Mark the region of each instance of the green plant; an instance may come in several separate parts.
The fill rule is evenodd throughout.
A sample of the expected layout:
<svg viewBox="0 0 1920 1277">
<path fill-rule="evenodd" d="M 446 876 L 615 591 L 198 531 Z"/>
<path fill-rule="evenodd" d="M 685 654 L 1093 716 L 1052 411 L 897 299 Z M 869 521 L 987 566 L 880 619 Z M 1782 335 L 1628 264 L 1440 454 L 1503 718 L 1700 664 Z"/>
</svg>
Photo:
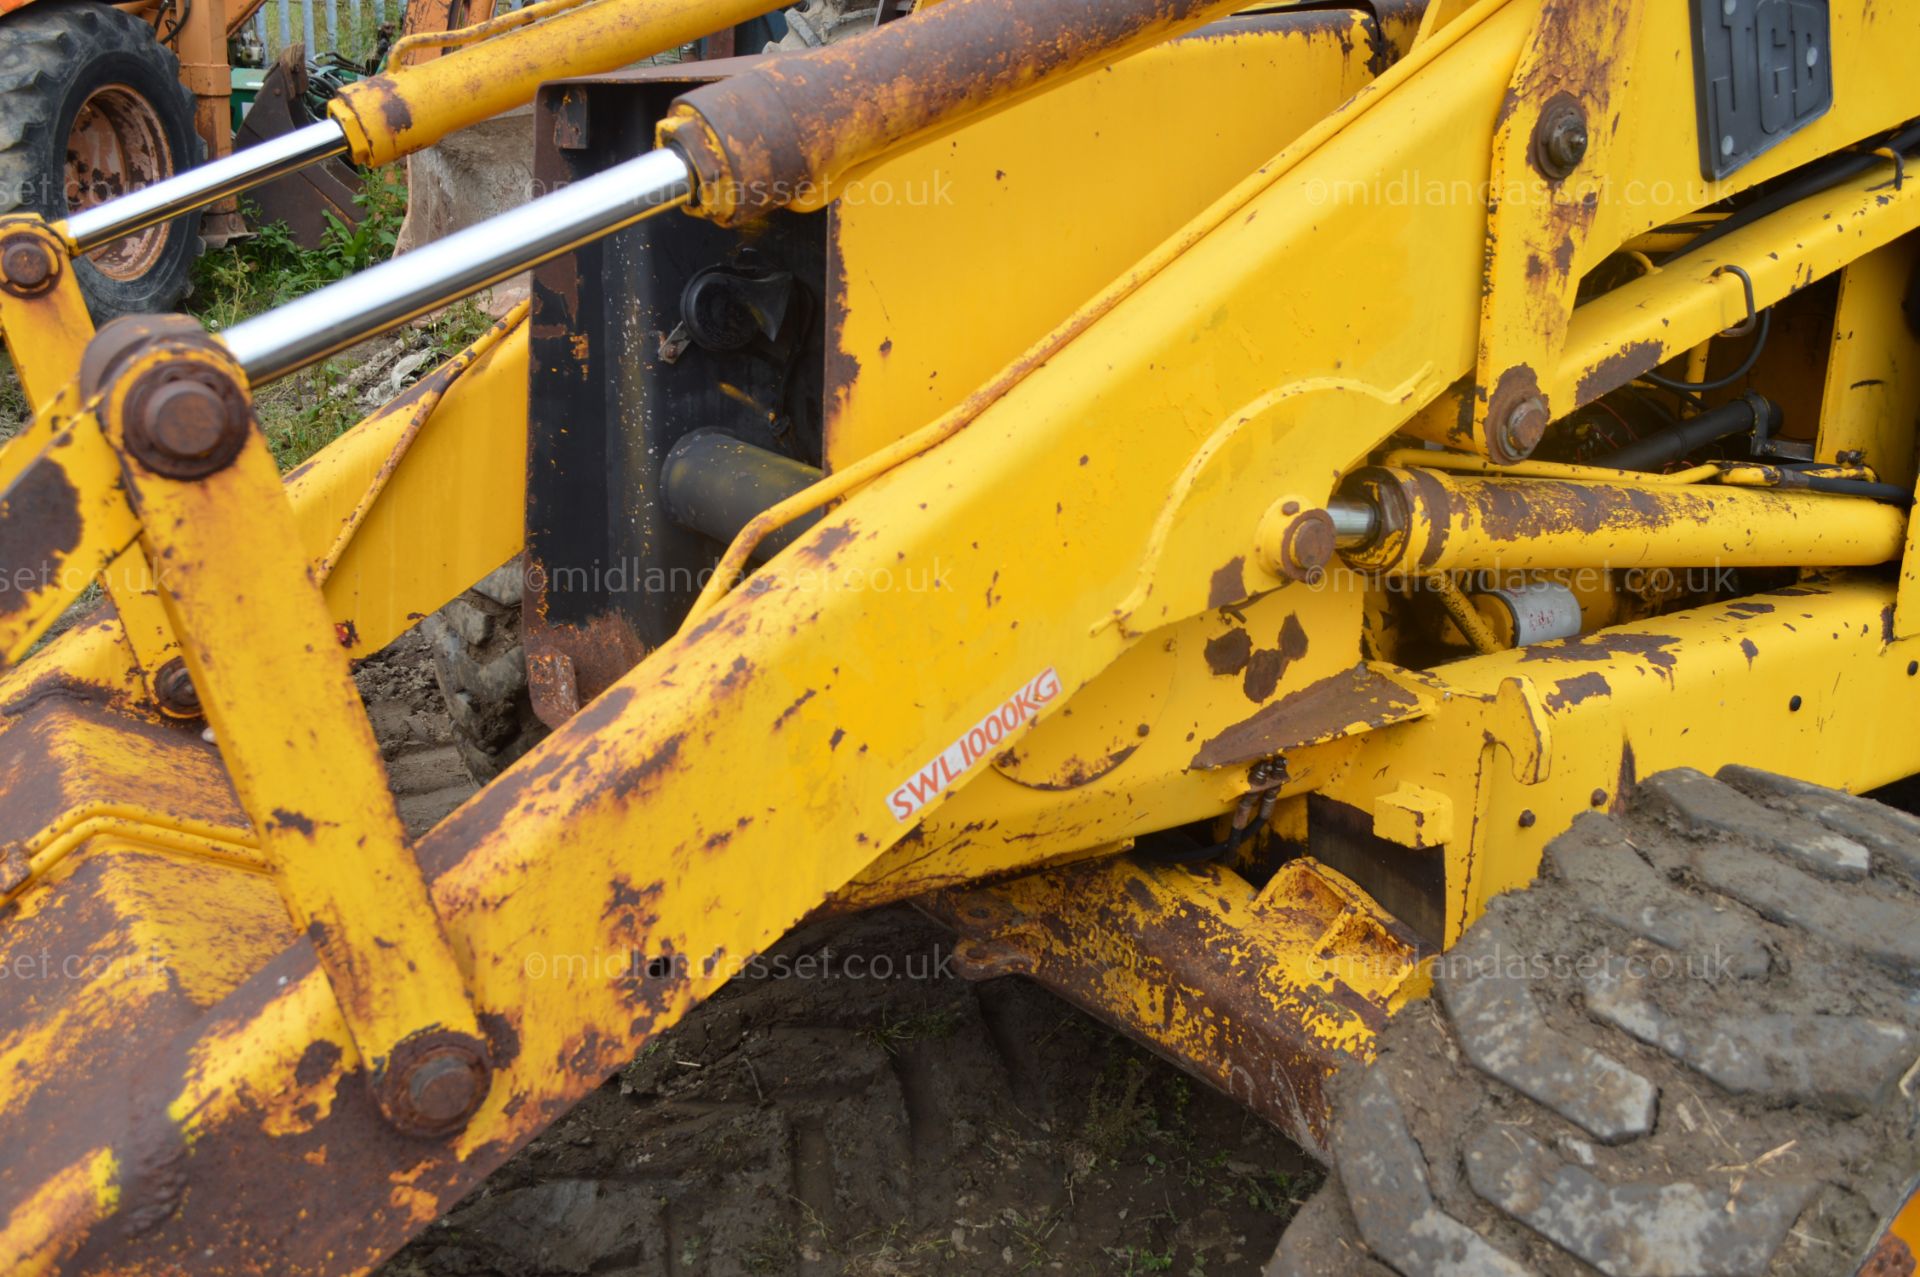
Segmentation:
<svg viewBox="0 0 1920 1277">
<path fill-rule="evenodd" d="M 950 1038 L 958 1026 L 959 1013 L 952 1009 L 939 1009 L 866 1030 L 865 1035 L 889 1055 L 898 1054 L 901 1048 L 915 1041 Z"/>
<path fill-rule="evenodd" d="M 1078 1136 L 1100 1162 L 1111 1165 L 1117 1162 L 1121 1153 L 1136 1142 L 1145 1142 L 1160 1129 L 1147 1085 L 1150 1076 L 1143 1062 L 1129 1053 L 1117 1052 L 1109 1056 L 1089 1095 L 1088 1105 Z"/>
<path fill-rule="evenodd" d="M 283 471 L 299 465 L 356 424 L 359 418 L 354 395 L 342 389 L 343 366 L 339 360 L 328 360 L 275 386 L 256 398 L 256 408 L 270 448 Z"/>
<path fill-rule="evenodd" d="M 430 345 L 443 356 L 451 356 L 470 345 L 496 322 L 474 298 L 465 298 L 419 321 L 417 326 L 426 332 Z"/>
<path fill-rule="evenodd" d="M 350 61 L 364 66 L 377 50 L 380 19 L 373 6 L 363 0 L 357 15 L 344 8 L 337 16 L 333 50 Z M 266 29 L 265 48 L 269 65 L 289 44 L 304 44 L 305 15 L 303 6 L 314 0 L 295 0 L 290 10 L 291 41 L 281 39 L 280 19 L 277 7 L 270 10 Z M 311 57 L 324 51 L 326 43 L 324 14 L 315 12 L 316 49 L 306 51 Z M 396 25 L 396 19 L 389 17 L 389 25 Z"/>
<path fill-rule="evenodd" d="M 248 218 L 256 233 L 200 260 L 192 312 L 216 329 L 228 327 L 263 311 L 383 262 L 392 256 L 407 202 L 404 174 L 391 168 L 368 171 L 355 201 L 362 218 L 352 227 L 329 211 L 320 247 L 310 249 L 298 243 L 284 224 L 263 220 L 257 209 L 248 208 Z"/>
<path fill-rule="evenodd" d="M 747 1249 L 744 1260 L 748 1272 L 754 1274 L 782 1274 L 794 1271 L 802 1260 L 802 1248 L 790 1229 L 782 1225 L 776 1225 L 763 1232 Z"/>
<path fill-rule="evenodd" d="M 1170 1246 L 1165 1252 L 1158 1252 L 1142 1247 L 1129 1246 L 1121 1248 L 1108 1248 L 1107 1253 L 1114 1261 L 1117 1269 L 1130 1277 L 1140 1274 L 1166 1272 L 1172 1269 L 1174 1262 L 1173 1250 Z"/>
<path fill-rule="evenodd" d="M 319 247 L 302 247 L 282 223 L 262 221 L 256 210 L 249 213 L 257 233 L 201 260 L 194 313 L 217 331 L 390 259 L 406 212 L 406 189 L 403 172 L 389 169 L 368 172 L 356 202 L 362 217 L 354 226 L 330 214 Z M 347 353 L 259 390 L 255 407 L 272 449 L 283 469 L 300 464 L 356 423 L 360 416 L 359 398 L 345 378 L 356 357 Z M 493 323 L 474 300 L 468 299 L 444 308 L 417 325 L 430 349 L 447 356 L 467 346 Z"/>
<path fill-rule="evenodd" d="M 23 389 L 16 375 L 10 359 L 4 352 L 0 352 L 0 441 L 9 439 L 25 425 L 31 414 Z"/>
</svg>

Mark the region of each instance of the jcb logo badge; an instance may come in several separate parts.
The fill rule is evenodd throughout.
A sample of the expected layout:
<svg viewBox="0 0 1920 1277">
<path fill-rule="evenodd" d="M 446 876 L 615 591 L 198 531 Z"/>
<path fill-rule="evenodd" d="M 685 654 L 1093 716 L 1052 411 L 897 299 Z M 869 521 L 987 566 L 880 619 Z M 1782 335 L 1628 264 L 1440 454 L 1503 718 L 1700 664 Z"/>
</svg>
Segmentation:
<svg viewBox="0 0 1920 1277">
<path fill-rule="evenodd" d="M 1826 112 L 1833 102 L 1829 0 L 1694 0 L 1696 85 L 1703 173 L 1711 179 L 1724 178 Z"/>
</svg>

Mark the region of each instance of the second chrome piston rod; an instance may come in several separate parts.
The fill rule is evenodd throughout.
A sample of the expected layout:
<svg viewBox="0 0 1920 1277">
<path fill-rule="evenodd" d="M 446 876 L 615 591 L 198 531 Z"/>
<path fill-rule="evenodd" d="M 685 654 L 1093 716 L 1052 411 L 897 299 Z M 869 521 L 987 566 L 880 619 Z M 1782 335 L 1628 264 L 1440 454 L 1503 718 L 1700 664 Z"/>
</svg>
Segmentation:
<svg viewBox="0 0 1920 1277">
<path fill-rule="evenodd" d="M 685 161 L 673 150 L 655 150 L 234 326 L 221 336 L 253 386 L 265 384 L 421 315 L 689 199 L 693 182 Z"/>
</svg>

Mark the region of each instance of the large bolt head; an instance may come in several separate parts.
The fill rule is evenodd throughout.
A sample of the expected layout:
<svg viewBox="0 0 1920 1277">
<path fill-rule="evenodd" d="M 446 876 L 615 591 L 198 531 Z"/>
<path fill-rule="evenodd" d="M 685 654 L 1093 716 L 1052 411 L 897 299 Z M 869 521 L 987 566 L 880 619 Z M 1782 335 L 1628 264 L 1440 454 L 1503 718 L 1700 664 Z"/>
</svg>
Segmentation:
<svg viewBox="0 0 1920 1277">
<path fill-rule="evenodd" d="M 405 1134 L 426 1138 L 445 1136 L 462 1128 L 484 1101 L 491 1086 L 491 1068 L 484 1045 L 465 1034 L 434 1031 L 401 1041 L 376 1082 L 376 1097 L 389 1123 Z"/>
<path fill-rule="evenodd" d="M 197 381 L 181 380 L 167 384 L 155 392 L 147 406 L 147 430 L 156 448 L 179 461 L 188 462 L 205 460 L 218 446 L 226 430 L 226 406 L 216 389 Z"/>
<path fill-rule="evenodd" d="M 451 1127 L 465 1121 L 485 1093 L 487 1076 L 482 1063 L 458 1052 L 443 1052 L 422 1061 L 412 1072 L 408 1080 L 409 1097 L 416 1119 L 423 1124 L 438 1127 Z"/>
<path fill-rule="evenodd" d="M 154 678 L 154 693 L 164 711 L 181 717 L 197 717 L 202 713 L 202 708 L 198 692 L 182 658 L 176 656 L 161 666 Z"/>
<path fill-rule="evenodd" d="M 1538 121 L 1532 139 L 1531 149 L 1535 165 L 1549 180 L 1558 182 L 1571 175 L 1585 159 L 1590 143 L 1586 114 L 1577 101 L 1566 95 L 1548 103 Z"/>
<path fill-rule="evenodd" d="M 1283 538 L 1282 569 L 1284 574 L 1297 581 L 1316 586 L 1323 580 L 1325 569 L 1332 560 L 1336 547 L 1336 531 L 1330 514 L 1322 509 L 1312 509 L 1299 514 L 1288 526 Z"/>
<path fill-rule="evenodd" d="M 1531 396 L 1514 405 L 1501 425 L 1502 431 L 1501 443 L 1508 459 L 1519 460 L 1529 456 L 1538 444 L 1552 419 L 1544 399 L 1538 396 Z"/>
<path fill-rule="evenodd" d="M 1567 115 L 1555 120 L 1547 135 L 1545 150 L 1547 156 L 1556 168 L 1568 174 L 1584 159 L 1589 143 L 1585 121 L 1576 116 Z"/>
<path fill-rule="evenodd" d="M 124 400 L 124 431 L 127 448 L 151 471 L 175 479 L 197 479 L 229 466 L 243 447 L 251 421 L 243 393 L 235 382 L 206 366 L 161 365 L 143 374 Z"/>
<path fill-rule="evenodd" d="M 59 263 L 50 246 L 32 235 L 17 234 L 0 243 L 0 277 L 9 291 L 21 296 L 33 296 L 45 291 L 58 275 Z"/>
</svg>

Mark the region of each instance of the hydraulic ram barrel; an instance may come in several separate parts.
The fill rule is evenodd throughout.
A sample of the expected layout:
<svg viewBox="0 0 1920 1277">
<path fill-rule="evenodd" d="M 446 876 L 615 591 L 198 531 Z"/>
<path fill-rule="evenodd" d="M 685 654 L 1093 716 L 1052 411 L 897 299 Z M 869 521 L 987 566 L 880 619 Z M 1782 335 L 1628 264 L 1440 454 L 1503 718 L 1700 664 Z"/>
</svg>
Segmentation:
<svg viewBox="0 0 1920 1277">
<path fill-rule="evenodd" d="M 946 0 L 942 5 L 838 46 L 780 57 L 679 99 L 660 129 L 660 149 L 237 326 L 226 334 L 226 342 L 253 384 L 262 384 L 657 211 L 699 197 L 698 213 L 729 223 L 781 207 L 818 208 L 831 199 L 831 184 L 851 169 L 1048 82 L 1088 71 L 1236 9 L 1244 0 Z M 413 125 L 389 119 L 386 145 L 411 144 Z M 505 38 L 418 69 L 422 74 L 508 43 Z M 344 123 L 363 99 L 342 94 L 333 114 Z M 481 97 L 497 89 L 459 81 L 444 91 Z M 471 102 L 446 108 L 489 114 Z M 712 25 L 711 7 L 693 27 Z M 539 32 L 564 20 L 558 17 L 530 30 Z M 756 159 L 769 146 L 770 168 Z"/>
<path fill-rule="evenodd" d="M 779 8 L 778 0 L 599 0 L 417 65 L 402 66 L 345 87 L 329 105 L 329 118 L 73 215 L 65 225 L 65 237 L 82 253 L 329 158 L 345 155 L 361 166 L 381 166 L 438 142 L 448 135 L 530 101 L 545 81 L 611 71 Z"/>
<path fill-rule="evenodd" d="M 1695 484 L 1652 487 L 1525 478 L 1485 478 L 1418 469 L 1374 468 L 1359 472 L 1358 485 L 1379 519 L 1370 541 L 1341 549 L 1348 563 L 1359 571 L 1403 574 L 1488 570 L 1869 566 L 1899 558 L 1906 539 L 1906 512 L 1865 498 L 1796 491 Z"/>
<path fill-rule="evenodd" d="M 1088 72 L 1243 7 L 1246 0 L 949 0 L 858 38 L 821 49 L 774 58 L 680 97 L 659 130 L 659 140 L 686 152 L 699 178 L 696 212 L 723 224 L 736 224 L 782 206 L 805 212 L 829 204 L 852 169 L 975 114 L 1012 101 L 1039 86 Z"/>
<path fill-rule="evenodd" d="M 687 200 L 692 187 L 685 161 L 670 151 L 653 151 L 232 327 L 223 335 L 225 343 L 254 386 L 269 382 L 412 318 L 534 266 L 576 246 Z"/>
</svg>

